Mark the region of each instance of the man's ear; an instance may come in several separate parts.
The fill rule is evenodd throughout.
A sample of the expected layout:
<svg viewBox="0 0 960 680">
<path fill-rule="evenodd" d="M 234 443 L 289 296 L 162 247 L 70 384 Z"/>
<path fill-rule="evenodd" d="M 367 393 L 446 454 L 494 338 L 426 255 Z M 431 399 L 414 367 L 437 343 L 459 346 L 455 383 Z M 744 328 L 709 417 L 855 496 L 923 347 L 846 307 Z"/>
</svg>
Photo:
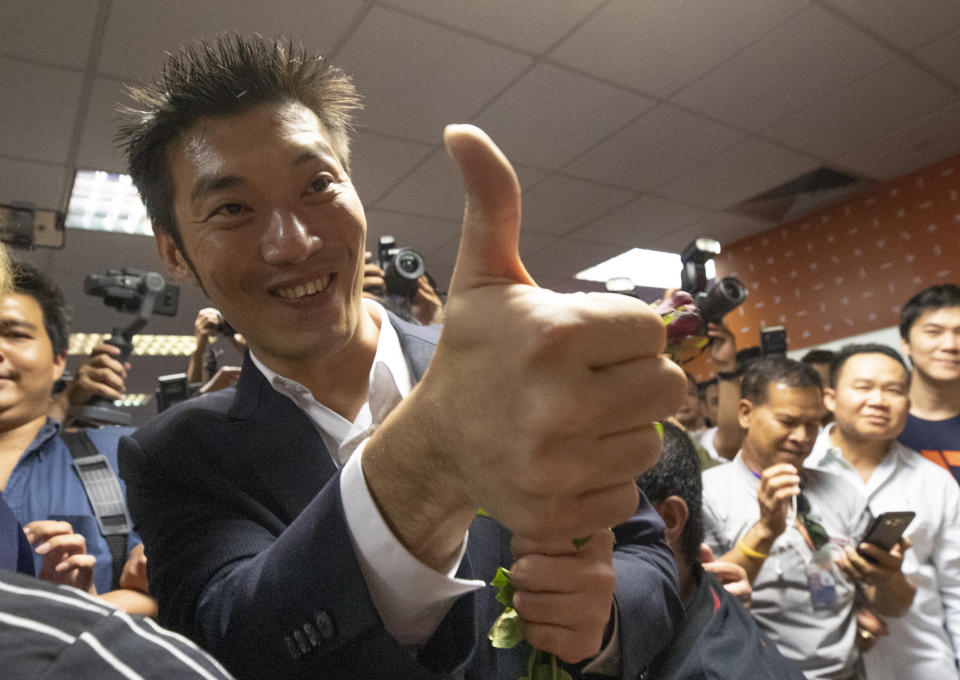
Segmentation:
<svg viewBox="0 0 960 680">
<path fill-rule="evenodd" d="M 823 403 L 827 410 L 833 413 L 836 407 L 836 393 L 834 389 L 829 387 L 825 387 L 823 393 Z"/>
<path fill-rule="evenodd" d="M 912 363 L 912 358 L 910 354 L 910 348 L 909 344 L 907 340 L 902 337 L 900 341 L 901 349 L 901 353 L 909 359 Z"/>
<path fill-rule="evenodd" d="M 60 379 L 65 370 L 67 358 L 67 352 L 62 353 L 55 353 L 53 359 L 53 383 Z"/>
<path fill-rule="evenodd" d="M 753 403 L 746 399 L 741 399 L 739 403 L 738 419 L 740 426 L 743 430 L 749 430 L 751 418 L 753 411 Z"/>
<path fill-rule="evenodd" d="M 681 536 L 684 528 L 689 517 L 689 509 L 685 501 L 679 495 L 670 495 L 662 501 L 656 504 L 656 508 L 661 516 L 666 526 L 665 535 L 668 543 L 672 546 L 679 545 Z"/>
<path fill-rule="evenodd" d="M 199 286 L 201 285 L 191 267 L 168 231 L 154 227 L 154 233 L 159 257 L 169 273 L 180 282 L 189 283 Z"/>
</svg>

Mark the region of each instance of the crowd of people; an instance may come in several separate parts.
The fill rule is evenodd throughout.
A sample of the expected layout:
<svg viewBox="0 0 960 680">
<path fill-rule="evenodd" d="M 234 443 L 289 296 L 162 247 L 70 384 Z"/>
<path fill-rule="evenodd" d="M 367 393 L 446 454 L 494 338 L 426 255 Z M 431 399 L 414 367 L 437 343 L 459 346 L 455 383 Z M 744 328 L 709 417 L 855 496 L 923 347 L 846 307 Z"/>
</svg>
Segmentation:
<svg viewBox="0 0 960 680">
<path fill-rule="evenodd" d="M 667 355 L 663 324 L 650 305 L 616 294 L 561 295 L 535 286 L 519 260 L 520 192 L 515 172 L 492 140 L 473 126 L 449 126 L 443 140 L 468 194 L 460 250 L 445 301 L 426 276 L 405 300 L 385 295 L 383 271 L 366 250 L 364 210 L 350 181 L 350 131 L 359 99 L 348 76 L 297 46 L 257 37 L 231 36 L 183 47 L 156 81 L 131 89 L 122 134 L 133 178 L 152 221 L 160 259 L 177 280 L 201 286 L 211 303 L 193 323 L 197 344 L 187 372 L 198 393 L 138 429 L 73 427 L 69 406 L 122 395 L 127 370 L 111 345 L 99 345 L 59 396 L 51 396 L 65 366 L 69 323 L 62 296 L 49 278 L 26 263 L 3 264 L 0 329 L 0 663 L 17 677 L 500 678 L 960 678 L 960 287 L 948 284 L 921 291 L 904 305 L 900 317 L 901 351 L 872 343 L 810 353 L 802 362 L 736 347 L 733 334 L 719 322 L 704 329 L 715 376 L 699 384 Z M 216 335 L 228 338 L 243 353 L 243 366 L 221 366 L 209 346 Z M 885 545 L 868 528 L 912 512 L 906 531 Z M 509 573 L 497 596 L 487 584 L 499 573 Z"/>
</svg>

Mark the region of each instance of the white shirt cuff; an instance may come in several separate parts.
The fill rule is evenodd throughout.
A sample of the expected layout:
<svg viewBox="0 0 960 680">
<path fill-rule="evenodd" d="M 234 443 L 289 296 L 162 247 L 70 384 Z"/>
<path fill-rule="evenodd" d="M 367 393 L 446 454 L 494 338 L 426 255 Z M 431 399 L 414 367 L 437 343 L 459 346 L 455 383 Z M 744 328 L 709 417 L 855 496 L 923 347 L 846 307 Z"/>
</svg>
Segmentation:
<svg viewBox="0 0 960 680">
<path fill-rule="evenodd" d="M 351 456 L 341 471 L 340 489 L 346 522 L 356 556 L 373 602 L 388 632 L 404 646 L 422 645 L 427 642 L 456 599 L 465 594 L 485 587 L 485 581 L 454 578 L 467 547 L 466 534 L 459 554 L 446 573 L 438 572 L 423 564 L 400 543 L 386 524 L 371 495 L 362 472 L 362 454 L 366 444 L 365 440 Z"/>
</svg>

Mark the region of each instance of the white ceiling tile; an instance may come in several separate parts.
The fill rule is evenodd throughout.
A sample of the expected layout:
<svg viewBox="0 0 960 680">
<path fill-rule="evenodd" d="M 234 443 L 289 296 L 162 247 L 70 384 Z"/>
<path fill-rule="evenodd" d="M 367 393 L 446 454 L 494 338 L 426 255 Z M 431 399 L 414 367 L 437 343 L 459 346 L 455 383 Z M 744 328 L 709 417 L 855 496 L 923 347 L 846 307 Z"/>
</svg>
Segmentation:
<svg viewBox="0 0 960 680">
<path fill-rule="evenodd" d="M 531 255 L 524 258 L 524 264 L 533 278 L 538 281 L 571 279 L 577 273 L 613 257 L 623 251 L 618 247 L 570 239 L 563 239 Z"/>
<path fill-rule="evenodd" d="M 670 198 L 714 209 L 723 209 L 777 186 L 784 182 L 816 168 L 819 164 L 816 160 L 759 138 L 752 138 L 723 152 L 706 163 L 687 173 L 659 189 L 658 193 Z"/>
<path fill-rule="evenodd" d="M 428 160 L 411 173 L 396 186 L 374 203 L 371 207 L 414 215 L 420 215 L 460 220 L 463 214 L 465 194 L 462 181 L 458 171 L 443 147 L 432 153 Z M 522 188 L 530 187 L 544 176 L 543 171 L 514 164 Z"/>
<path fill-rule="evenodd" d="M 913 123 L 874 140 L 862 148 L 855 150 L 836 159 L 840 163 L 863 175 L 883 180 L 890 180 L 943 159 L 960 151 L 960 104 L 954 104 Z"/>
<path fill-rule="evenodd" d="M 10 204 L 20 202 L 34 204 L 37 208 L 61 210 L 65 208 L 66 203 L 65 198 L 67 178 L 65 166 L 36 162 L 4 158 L 0 157 L 0 203 Z"/>
<path fill-rule="evenodd" d="M 591 147 L 653 106 L 652 100 L 566 69 L 546 64 L 538 64 L 477 117 L 477 123 L 491 135 L 510 159 L 537 167 L 553 170 Z"/>
<path fill-rule="evenodd" d="M 551 176 L 523 195 L 523 224 L 525 230 L 548 235 L 557 235 L 569 232 L 621 206 L 635 197 L 636 193 L 579 179 L 561 176 Z"/>
<path fill-rule="evenodd" d="M 830 94 L 891 60 L 895 54 L 862 33 L 815 5 L 675 96 L 673 101 L 735 125 L 759 131 Z"/>
<path fill-rule="evenodd" d="M 83 73 L 53 67 L 39 66 L 16 60 L 0 58 L 0 126 L 0 155 L 18 157 L 24 159 L 61 163 L 68 158 L 74 124 L 77 114 Z"/>
<path fill-rule="evenodd" d="M 327 54 L 338 42 L 360 9 L 360 5 L 352 0 L 274 0 L 270 2 L 248 2 L 244 0 L 219 0 L 215 2 L 197 2 L 193 0 L 125 0 L 112 3 L 103 46 L 99 70 L 106 74 L 140 80 L 150 78 L 157 74 L 167 52 L 176 52 L 181 44 L 200 38 L 212 39 L 229 32 L 248 34 L 257 33 L 270 37 L 280 35 L 302 42 L 308 49 Z"/>
<path fill-rule="evenodd" d="M 931 68 L 937 73 L 951 81 L 956 86 L 960 86 L 960 31 L 954 31 L 920 49 L 913 55 L 917 60 Z"/>
<path fill-rule="evenodd" d="M 734 0 L 719 1 L 715 0 L 613 0 L 548 55 L 550 59 L 661 97 L 667 97 L 761 37 L 807 5 L 807 0 L 767 0 L 751 3 Z"/>
<path fill-rule="evenodd" d="M 373 204 L 374 208 L 410 214 L 455 219 L 463 216 L 464 192 L 462 183 L 457 170 L 444 149 L 438 149 L 421 165 L 400 183 Z"/>
<path fill-rule="evenodd" d="M 958 96 L 956 92 L 905 60 L 901 59 L 888 64 L 845 89 L 796 114 L 767 130 L 764 135 L 825 159 L 833 158 L 864 145 L 872 139 L 905 125 L 956 100 Z"/>
<path fill-rule="evenodd" d="M 102 170 L 111 172 L 128 173 L 128 166 L 126 156 L 115 140 L 121 116 L 117 111 L 118 104 L 126 103 L 127 99 L 123 91 L 123 85 L 119 80 L 104 78 L 97 78 L 93 85 L 80 140 L 76 163 L 79 168 Z"/>
<path fill-rule="evenodd" d="M 368 210 L 366 214 L 367 222 L 367 248 L 376 258 L 379 237 L 389 235 L 395 237 L 397 246 L 414 248 L 424 255 L 429 269 L 434 256 L 445 245 L 452 242 L 455 246 L 459 239 L 461 225 L 459 220 L 448 220 L 419 217 L 379 210 Z M 452 267 L 453 261 L 452 257 L 448 262 L 444 256 L 438 263 Z"/>
<path fill-rule="evenodd" d="M 911 51 L 937 38 L 947 32 L 960 27 L 960 3 L 953 0 L 825 0 L 826 4 L 834 6 L 851 20 L 860 23 L 901 47 Z"/>
<path fill-rule="evenodd" d="M 476 112 L 529 66 L 531 58 L 512 50 L 496 46 L 391 10 L 374 7 L 348 41 L 339 56 L 338 63 L 353 76 L 359 91 L 365 98 L 365 108 L 358 119 L 370 130 L 434 144 L 440 141 L 444 125 L 468 121 Z"/>
<path fill-rule="evenodd" d="M 635 247 L 643 247 L 664 234 L 708 217 L 712 214 L 710 211 L 686 205 L 655 196 L 645 195 L 640 198 L 591 223 L 573 232 L 570 236 L 577 239 L 613 244 L 626 248 Z"/>
<path fill-rule="evenodd" d="M 688 227 L 696 234 L 688 240 L 691 240 L 697 236 L 704 236 L 715 239 L 725 246 L 729 245 L 760 232 L 773 228 L 776 224 L 772 222 L 724 211 L 718 211 Z M 685 242 L 681 248 L 686 246 Z"/>
<path fill-rule="evenodd" d="M 661 105 L 565 167 L 565 172 L 576 176 L 634 189 L 647 190 L 653 189 L 688 169 L 746 138 L 746 134 L 669 105 Z"/>
<path fill-rule="evenodd" d="M 480 3 L 473 0 L 390 0 L 382 4 L 414 13 L 459 28 L 464 31 L 533 54 L 539 54 L 567 33 L 603 0 L 552 0 L 548 2 L 518 2 L 514 0 L 484 0 Z"/>
<path fill-rule="evenodd" d="M 429 155 L 434 148 L 423 144 L 395 139 L 363 131 L 358 131 L 351 146 L 351 161 L 352 181 L 364 203 L 372 203 Z"/>
<path fill-rule="evenodd" d="M 45 0 L 41 3 L 34 0 L 4 0 L 0 25 L 0 53 L 79 69 L 85 68 L 91 45 L 98 0 Z"/>
</svg>

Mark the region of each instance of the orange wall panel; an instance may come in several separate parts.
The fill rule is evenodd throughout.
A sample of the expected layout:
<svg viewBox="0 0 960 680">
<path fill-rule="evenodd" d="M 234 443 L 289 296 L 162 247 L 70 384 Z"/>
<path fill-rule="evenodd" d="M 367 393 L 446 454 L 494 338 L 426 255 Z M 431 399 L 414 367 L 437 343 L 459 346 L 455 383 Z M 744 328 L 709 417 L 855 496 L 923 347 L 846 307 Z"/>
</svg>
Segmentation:
<svg viewBox="0 0 960 680">
<path fill-rule="evenodd" d="M 717 262 L 719 274 L 739 277 L 749 289 L 748 301 L 726 318 L 741 348 L 758 344 L 762 326 L 785 325 L 790 349 L 809 348 L 828 341 L 896 325 L 900 308 L 911 295 L 928 286 L 960 280 L 960 155 L 864 192 L 802 218 L 725 247 Z"/>
</svg>

